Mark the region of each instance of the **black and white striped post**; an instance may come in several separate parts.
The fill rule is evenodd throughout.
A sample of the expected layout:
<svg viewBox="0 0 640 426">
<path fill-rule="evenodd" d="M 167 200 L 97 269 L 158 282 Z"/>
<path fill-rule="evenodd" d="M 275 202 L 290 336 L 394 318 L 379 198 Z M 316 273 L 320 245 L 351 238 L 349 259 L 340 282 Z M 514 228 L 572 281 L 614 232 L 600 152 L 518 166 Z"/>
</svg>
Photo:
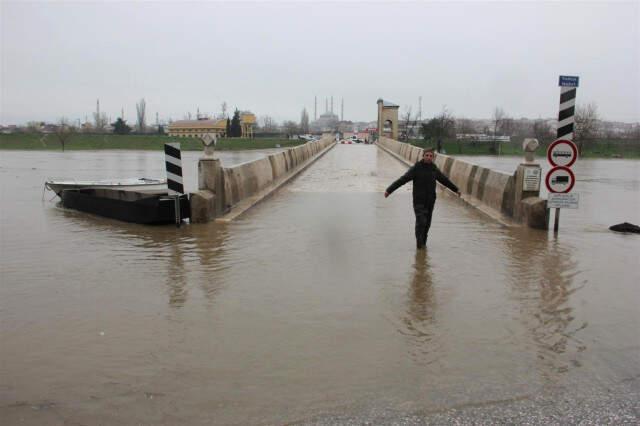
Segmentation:
<svg viewBox="0 0 640 426">
<path fill-rule="evenodd" d="M 559 76 L 560 96 L 560 100 L 557 131 L 557 140 L 562 139 L 573 141 L 574 136 L 575 116 L 575 108 L 577 89 L 579 85 L 579 76 Z M 560 209 L 556 208 L 555 214 L 554 231 L 556 234 L 558 231 L 559 223 Z"/>
<path fill-rule="evenodd" d="M 167 177 L 168 195 L 174 197 L 175 205 L 175 212 L 176 224 L 179 228 L 181 222 L 180 211 L 180 195 L 184 193 L 181 158 L 181 152 L 179 143 L 164 144 L 165 162 Z"/>
<path fill-rule="evenodd" d="M 560 76 L 559 80 L 560 92 L 560 103 L 558 119 L 557 139 L 562 139 L 573 140 L 574 135 L 575 115 L 575 102 L 578 84 L 579 84 L 579 77 L 575 76 Z"/>
</svg>

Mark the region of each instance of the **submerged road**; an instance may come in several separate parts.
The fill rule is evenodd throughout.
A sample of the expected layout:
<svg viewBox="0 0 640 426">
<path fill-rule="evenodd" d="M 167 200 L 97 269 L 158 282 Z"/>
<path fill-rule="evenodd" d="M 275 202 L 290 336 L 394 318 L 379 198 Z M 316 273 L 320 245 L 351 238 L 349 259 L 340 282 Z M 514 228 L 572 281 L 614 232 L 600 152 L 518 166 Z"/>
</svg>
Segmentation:
<svg viewBox="0 0 640 426">
<path fill-rule="evenodd" d="M 640 350 L 637 271 L 638 242 L 582 223 L 555 238 L 546 232 L 504 228 L 439 191 L 427 251 L 415 251 L 410 184 L 384 199 L 383 190 L 407 168 L 374 146 L 338 145 L 285 187 L 231 224 L 192 225 L 181 228 L 130 225 L 46 205 L 33 217 L 23 217 L 20 234 L 3 224 L 1 311 L 0 416 L 10 424 L 348 424 L 500 423 L 611 424 L 637 423 L 640 415 Z"/>
</svg>

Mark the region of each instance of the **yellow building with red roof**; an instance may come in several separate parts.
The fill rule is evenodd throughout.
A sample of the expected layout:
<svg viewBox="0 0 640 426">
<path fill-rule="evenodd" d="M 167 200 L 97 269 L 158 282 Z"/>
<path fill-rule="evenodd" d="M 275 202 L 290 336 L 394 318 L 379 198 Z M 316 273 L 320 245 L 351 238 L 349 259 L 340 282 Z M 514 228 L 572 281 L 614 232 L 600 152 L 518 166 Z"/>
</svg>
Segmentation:
<svg viewBox="0 0 640 426">
<path fill-rule="evenodd" d="M 169 136 L 202 138 L 206 134 L 214 134 L 218 137 L 226 137 L 227 118 L 209 119 L 187 120 L 181 120 L 170 123 L 167 130 Z M 241 138 L 252 138 L 254 135 L 254 128 L 256 124 L 256 116 L 252 113 L 248 112 L 240 113 Z"/>
</svg>

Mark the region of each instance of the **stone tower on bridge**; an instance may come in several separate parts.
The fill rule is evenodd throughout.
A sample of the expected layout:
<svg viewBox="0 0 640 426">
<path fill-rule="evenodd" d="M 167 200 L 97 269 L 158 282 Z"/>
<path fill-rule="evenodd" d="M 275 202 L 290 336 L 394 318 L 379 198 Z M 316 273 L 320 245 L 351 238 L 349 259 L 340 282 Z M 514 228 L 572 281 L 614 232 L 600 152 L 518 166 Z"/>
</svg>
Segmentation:
<svg viewBox="0 0 640 426">
<path fill-rule="evenodd" d="M 398 141 L 398 115 L 399 105 L 384 100 L 381 98 L 377 100 L 378 110 L 378 134 Z"/>
</svg>

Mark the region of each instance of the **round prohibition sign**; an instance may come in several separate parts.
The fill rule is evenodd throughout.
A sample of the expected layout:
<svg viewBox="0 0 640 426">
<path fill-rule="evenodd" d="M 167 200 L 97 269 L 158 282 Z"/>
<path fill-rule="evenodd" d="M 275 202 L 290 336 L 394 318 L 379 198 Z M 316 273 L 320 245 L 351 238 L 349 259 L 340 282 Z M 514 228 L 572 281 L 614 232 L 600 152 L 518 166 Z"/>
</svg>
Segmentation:
<svg viewBox="0 0 640 426">
<path fill-rule="evenodd" d="M 566 167 L 571 167 L 575 162 L 577 160 L 578 152 L 576 145 L 571 141 L 566 139 L 558 139 L 549 146 L 547 150 L 547 158 L 550 164 L 557 167 L 561 166 Z"/>
<path fill-rule="evenodd" d="M 545 182 L 547 189 L 552 193 L 569 193 L 575 184 L 575 176 L 570 168 L 562 166 L 558 166 L 551 169 L 546 175 Z"/>
</svg>

